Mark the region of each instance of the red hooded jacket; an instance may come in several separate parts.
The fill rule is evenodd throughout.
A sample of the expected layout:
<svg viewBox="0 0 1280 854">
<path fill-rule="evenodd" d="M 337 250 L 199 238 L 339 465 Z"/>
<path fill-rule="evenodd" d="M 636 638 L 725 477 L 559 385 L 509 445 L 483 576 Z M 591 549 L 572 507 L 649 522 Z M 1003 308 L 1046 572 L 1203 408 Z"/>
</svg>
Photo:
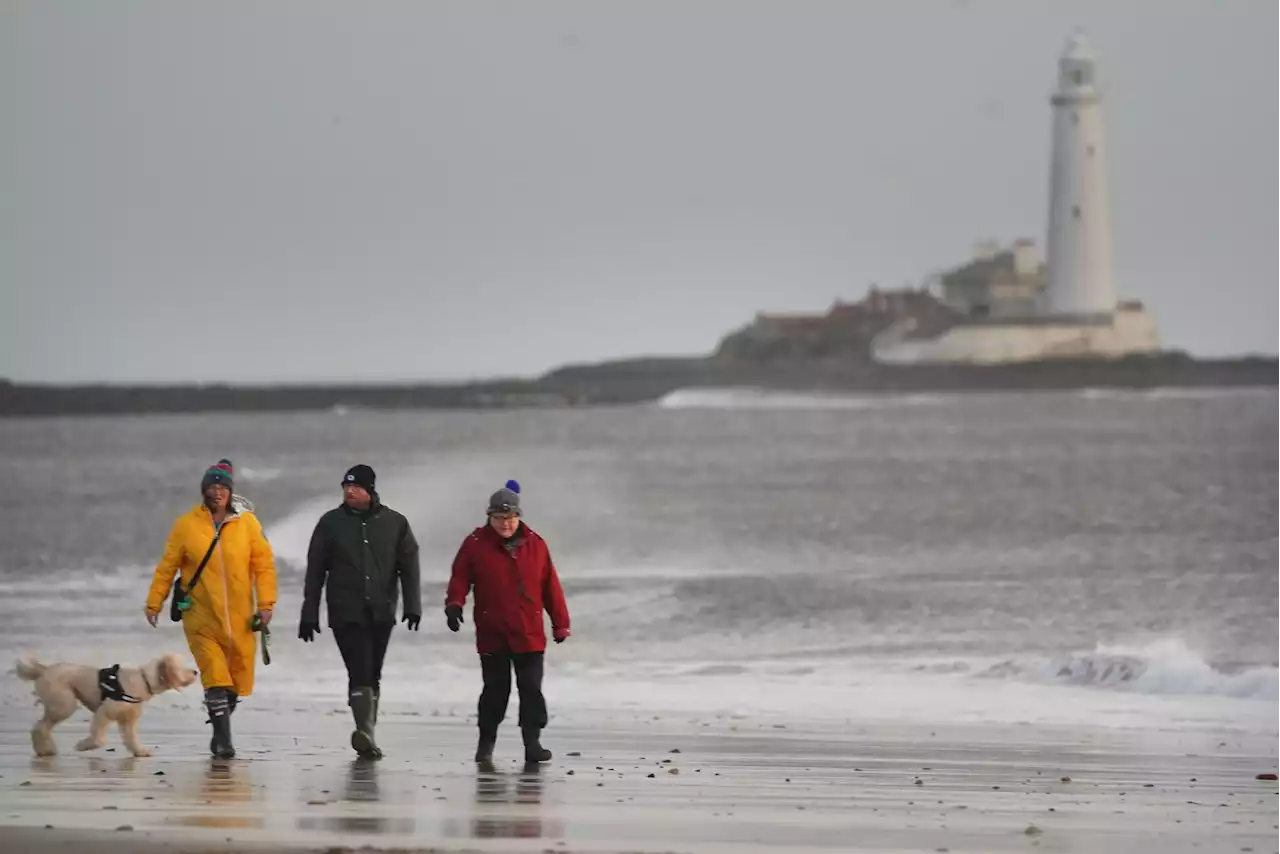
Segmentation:
<svg viewBox="0 0 1280 854">
<path fill-rule="evenodd" d="M 477 528 L 464 540 L 455 557 L 446 596 L 446 606 L 464 606 L 469 591 L 474 591 L 473 621 L 475 625 L 477 650 L 481 654 L 508 652 L 516 653 L 545 651 L 546 645 L 543 610 L 550 616 L 555 638 L 569 637 L 570 619 L 561 585 L 545 541 L 522 521 L 511 549 L 489 524 Z"/>
</svg>

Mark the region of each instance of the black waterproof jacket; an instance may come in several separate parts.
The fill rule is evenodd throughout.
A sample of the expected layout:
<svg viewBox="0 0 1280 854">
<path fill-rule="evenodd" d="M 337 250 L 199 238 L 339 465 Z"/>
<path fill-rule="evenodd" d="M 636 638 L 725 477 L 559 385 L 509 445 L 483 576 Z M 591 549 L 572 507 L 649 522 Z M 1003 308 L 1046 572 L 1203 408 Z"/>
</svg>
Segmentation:
<svg viewBox="0 0 1280 854">
<path fill-rule="evenodd" d="M 309 547 L 301 623 L 319 623 L 320 590 L 327 588 L 328 625 L 395 623 L 398 592 L 404 596 L 404 615 L 422 615 L 418 545 L 407 520 L 403 515 L 380 503 L 375 495 L 371 508 L 363 512 L 350 509 L 344 504 L 325 513 L 317 523 Z"/>
</svg>

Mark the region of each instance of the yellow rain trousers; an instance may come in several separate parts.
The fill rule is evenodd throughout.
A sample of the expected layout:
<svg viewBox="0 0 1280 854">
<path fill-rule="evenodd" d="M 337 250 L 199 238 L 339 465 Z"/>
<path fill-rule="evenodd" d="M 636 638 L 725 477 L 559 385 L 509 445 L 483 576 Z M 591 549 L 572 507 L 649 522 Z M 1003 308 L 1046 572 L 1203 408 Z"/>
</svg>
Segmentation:
<svg viewBox="0 0 1280 854">
<path fill-rule="evenodd" d="M 188 591 L 193 604 L 183 615 L 183 628 L 205 688 L 227 687 L 241 697 L 250 695 L 254 685 L 257 639 L 250 625 L 255 611 L 275 608 L 277 587 L 273 555 L 257 517 L 250 511 L 235 508 L 235 504 L 223 525 L 221 536 L 195 588 Z M 215 532 L 211 512 L 201 503 L 175 521 L 160 561 L 156 567 L 146 603 L 147 614 L 159 614 L 172 587 L 175 574 L 181 572 L 184 590 L 188 589 L 192 576 L 213 540 Z"/>
</svg>

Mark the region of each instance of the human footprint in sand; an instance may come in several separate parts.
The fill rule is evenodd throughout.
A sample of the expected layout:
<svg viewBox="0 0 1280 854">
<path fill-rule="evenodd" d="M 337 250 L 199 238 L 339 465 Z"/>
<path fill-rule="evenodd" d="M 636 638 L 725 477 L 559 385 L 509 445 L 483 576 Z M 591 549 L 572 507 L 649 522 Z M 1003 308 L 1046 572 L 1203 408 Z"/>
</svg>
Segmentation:
<svg viewBox="0 0 1280 854">
<path fill-rule="evenodd" d="M 232 493 L 232 465 L 225 459 L 206 470 L 201 481 L 201 502 L 175 521 L 154 574 L 145 607 L 146 618 L 154 629 L 176 575 L 180 575 L 186 608 L 181 611 L 181 623 L 205 690 L 205 702 L 213 732 L 209 751 L 218 758 L 234 758 L 230 720 L 239 700 L 251 694 L 254 682 L 257 638 L 253 626 L 268 626 L 278 596 L 273 552 L 250 505 Z"/>
<path fill-rule="evenodd" d="M 560 643 L 570 636 L 570 618 L 562 588 L 546 542 L 522 520 L 519 484 L 513 480 L 489 497 L 486 524 L 475 529 L 463 542 L 455 557 L 446 594 L 445 612 L 450 631 L 458 632 L 463 621 L 463 609 L 468 593 L 474 591 L 473 617 L 484 685 L 478 704 L 479 737 L 475 760 L 481 764 L 491 764 L 498 728 L 505 716 L 511 689 L 511 673 L 514 668 L 519 699 L 519 719 L 527 762 L 546 762 L 553 754 L 541 746 L 540 733 L 547 723 L 547 709 L 542 690 L 546 639 L 543 610 L 550 616 L 554 641 Z"/>
</svg>

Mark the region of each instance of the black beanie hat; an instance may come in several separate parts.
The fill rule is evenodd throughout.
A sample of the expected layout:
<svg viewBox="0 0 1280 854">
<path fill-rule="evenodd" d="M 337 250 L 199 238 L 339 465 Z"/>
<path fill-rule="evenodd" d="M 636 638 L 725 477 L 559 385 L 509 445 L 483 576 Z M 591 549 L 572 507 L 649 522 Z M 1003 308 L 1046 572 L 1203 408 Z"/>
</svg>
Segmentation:
<svg viewBox="0 0 1280 854">
<path fill-rule="evenodd" d="M 376 474 L 369 465 L 359 464 L 350 468 L 343 477 L 342 484 L 346 485 L 353 484 L 362 487 L 371 494 L 375 492 Z"/>
</svg>

